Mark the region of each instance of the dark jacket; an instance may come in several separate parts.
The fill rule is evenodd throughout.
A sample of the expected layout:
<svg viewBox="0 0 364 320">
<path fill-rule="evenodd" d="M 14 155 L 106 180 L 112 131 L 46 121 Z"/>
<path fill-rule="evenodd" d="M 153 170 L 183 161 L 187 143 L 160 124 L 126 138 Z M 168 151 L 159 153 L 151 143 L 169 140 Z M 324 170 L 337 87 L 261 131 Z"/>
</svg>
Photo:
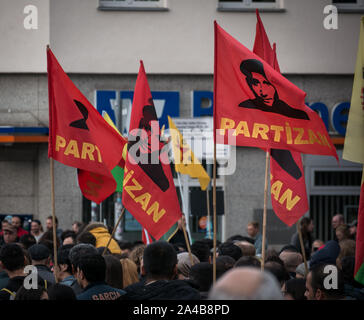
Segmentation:
<svg viewBox="0 0 364 320">
<path fill-rule="evenodd" d="M 114 288 L 108 285 L 104 282 L 96 282 L 90 284 L 84 289 L 82 293 L 77 296 L 77 300 L 115 300 L 121 296 L 125 294 L 125 291 L 120 289 Z"/>
<path fill-rule="evenodd" d="M 26 276 L 18 276 L 16 277 L 10 278 L 5 288 L 0 288 L 0 301 L 13 300 L 14 300 L 15 296 L 15 295 L 18 290 L 23 284 L 25 277 Z"/>
<path fill-rule="evenodd" d="M 123 300 L 200 300 L 201 298 L 199 291 L 193 288 L 190 283 L 184 280 L 158 280 L 147 285 L 143 282 L 139 282 L 131 285 L 125 288 L 126 294 L 119 299 Z"/>
<path fill-rule="evenodd" d="M 73 275 L 71 275 L 65 278 L 61 281 L 58 283 L 60 284 L 68 286 L 70 286 L 73 290 L 76 296 L 82 293 L 83 290 L 82 289 Z"/>
<path fill-rule="evenodd" d="M 7 284 L 9 280 L 8 273 L 7 275 L 6 271 L 1 271 L 0 274 L 0 289 L 4 287 L 6 287 Z"/>
<path fill-rule="evenodd" d="M 51 284 L 55 284 L 55 280 L 54 275 L 49 267 L 48 267 L 44 265 L 37 265 L 35 266 L 37 269 L 39 277 Z"/>
</svg>

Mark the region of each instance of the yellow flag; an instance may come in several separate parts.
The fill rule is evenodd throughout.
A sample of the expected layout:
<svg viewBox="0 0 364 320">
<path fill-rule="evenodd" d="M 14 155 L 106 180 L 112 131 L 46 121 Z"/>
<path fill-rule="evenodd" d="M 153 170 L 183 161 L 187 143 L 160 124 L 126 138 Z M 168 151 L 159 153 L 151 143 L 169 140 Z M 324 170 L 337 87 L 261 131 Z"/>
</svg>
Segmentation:
<svg viewBox="0 0 364 320">
<path fill-rule="evenodd" d="M 356 64 L 353 88 L 352 93 L 351 103 L 348 120 L 344 145 L 343 156 L 344 159 L 355 162 L 364 163 L 364 62 L 364 16 L 361 19 L 359 41 Z"/>
<path fill-rule="evenodd" d="M 206 190 L 207 187 L 210 181 L 210 177 L 209 176 L 199 161 L 194 155 L 191 149 L 188 144 L 184 140 L 182 135 L 175 125 L 170 117 L 168 115 L 169 127 L 171 136 L 173 156 L 174 156 L 175 168 L 176 172 L 180 172 L 182 174 L 186 174 L 193 178 L 198 178 L 202 190 Z"/>
</svg>

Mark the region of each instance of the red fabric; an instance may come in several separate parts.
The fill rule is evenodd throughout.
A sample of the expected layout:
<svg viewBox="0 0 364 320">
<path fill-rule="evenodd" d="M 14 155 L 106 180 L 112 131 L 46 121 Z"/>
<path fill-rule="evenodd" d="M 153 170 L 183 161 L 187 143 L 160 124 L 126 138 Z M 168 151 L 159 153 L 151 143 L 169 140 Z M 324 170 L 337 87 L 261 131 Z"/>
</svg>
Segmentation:
<svg viewBox="0 0 364 320">
<path fill-rule="evenodd" d="M 337 158 L 336 150 L 329 137 L 323 122 L 319 116 L 304 103 L 306 93 L 291 83 L 267 63 L 245 47 L 225 31 L 215 21 L 215 62 L 214 85 L 214 123 L 216 129 L 226 129 L 216 131 L 216 142 L 221 143 L 242 146 L 260 147 L 266 150 L 272 148 L 293 150 L 304 153 L 327 155 L 332 155 Z M 266 77 L 253 70 L 250 85 L 248 81 L 249 77 L 241 70 L 242 65 L 250 63 L 249 69 L 261 67 Z M 228 140 L 228 127 L 236 137 L 236 142 Z M 260 88 L 263 88 L 264 100 L 260 94 Z M 257 100 L 264 107 L 259 107 Z"/>
<path fill-rule="evenodd" d="M 131 115 L 129 136 L 128 143 L 128 156 L 126 160 L 124 178 L 124 187 L 122 195 L 122 202 L 126 208 L 145 229 L 157 240 L 165 234 L 181 217 L 180 207 L 168 159 L 168 151 L 160 140 L 160 130 L 149 86 L 142 61 L 141 62 L 135 88 Z M 138 161 L 137 157 L 143 156 L 147 158 L 147 164 Z M 150 163 L 154 159 L 157 163 Z"/>
<path fill-rule="evenodd" d="M 17 235 L 19 238 L 24 235 L 29 234 L 29 232 L 20 227 L 17 229 Z"/>
<path fill-rule="evenodd" d="M 273 149 L 271 153 L 270 162 L 272 194 L 271 199 L 273 209 L 277 216 L 285 223 L 290 226 L 297 222 L 301 216 L 305 214 L 309 209 L 307 197 L 304 173 L 301 156 L 299 152 L 292 151 L 278 150 Z M 272 48 L 257 8 L 256 13 L 257 17 L 256 34 L 253 51 L 257 55 L 268 63 L 279 73 L 280 70 L 276 54 L 276 48 L 275 44 Z"/>
<path fill-rule="evenodd" d="M 79 169 L 79 184 L 82 192 L 86 198 L 99 203 L 109 196 L 116 189 L 116 183 L 110 172 L 120 161 L 124 144 L 118 133 L 114 130 L 110 126 L 73 83 L 63 70 L 50 49 L 47 52 L 48 76 L 49 102 L 49 139 L 48 156 L 62 163 Z"/>
</svg>

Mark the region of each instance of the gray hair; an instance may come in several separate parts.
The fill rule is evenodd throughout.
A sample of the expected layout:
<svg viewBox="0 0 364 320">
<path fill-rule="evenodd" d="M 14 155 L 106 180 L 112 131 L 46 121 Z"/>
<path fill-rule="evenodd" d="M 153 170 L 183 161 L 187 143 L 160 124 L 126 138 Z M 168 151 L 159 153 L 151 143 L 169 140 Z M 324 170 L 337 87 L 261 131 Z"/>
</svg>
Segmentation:
<svg viewBox="0 0 364 320">
<path fill-rule="evenodd" d="M 98 252 L 96 248 L 93 245 L 84 243 L 80 243 L 71 248 L 70 252 L 69 253 L 69 259 L 72 265 L 76 265 L 76 261 L 78 261 L 79 260 L 81 256 L 83 256 L 87 254 L 98 254 Z"/>
<path fill-rule="evenodd" d="M 209 293 L 208 299 L 211 300 L 283 300 L 283 295 L 282 295 L 280 286 L 278 282 L 273 275 L 265 271 L 261 273 L 261 278 L 260 283 L 257 289 L 252 294 L 248 295 L 238 294 L 234 294 L 225 288 L 221 288 L 221 286 L 213 286 Z"/>
</svg>

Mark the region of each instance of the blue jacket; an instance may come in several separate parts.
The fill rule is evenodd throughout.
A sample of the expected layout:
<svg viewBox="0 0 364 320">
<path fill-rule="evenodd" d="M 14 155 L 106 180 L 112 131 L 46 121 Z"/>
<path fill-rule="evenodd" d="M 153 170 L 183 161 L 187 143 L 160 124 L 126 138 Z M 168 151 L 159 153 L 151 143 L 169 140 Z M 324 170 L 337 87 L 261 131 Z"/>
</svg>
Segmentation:
<svg viewBox="0 0 364 320">
<path fill-rule="evenodd" d="M 84 289 L 82 293 L 77 296 L 78 301 L 79 300 L 115 300 L 126 293 L 125 291 L 120 289 L 114 288 L 108 285 L 104 282 L 96 282 L 90 284 Z"/>
</svg>

